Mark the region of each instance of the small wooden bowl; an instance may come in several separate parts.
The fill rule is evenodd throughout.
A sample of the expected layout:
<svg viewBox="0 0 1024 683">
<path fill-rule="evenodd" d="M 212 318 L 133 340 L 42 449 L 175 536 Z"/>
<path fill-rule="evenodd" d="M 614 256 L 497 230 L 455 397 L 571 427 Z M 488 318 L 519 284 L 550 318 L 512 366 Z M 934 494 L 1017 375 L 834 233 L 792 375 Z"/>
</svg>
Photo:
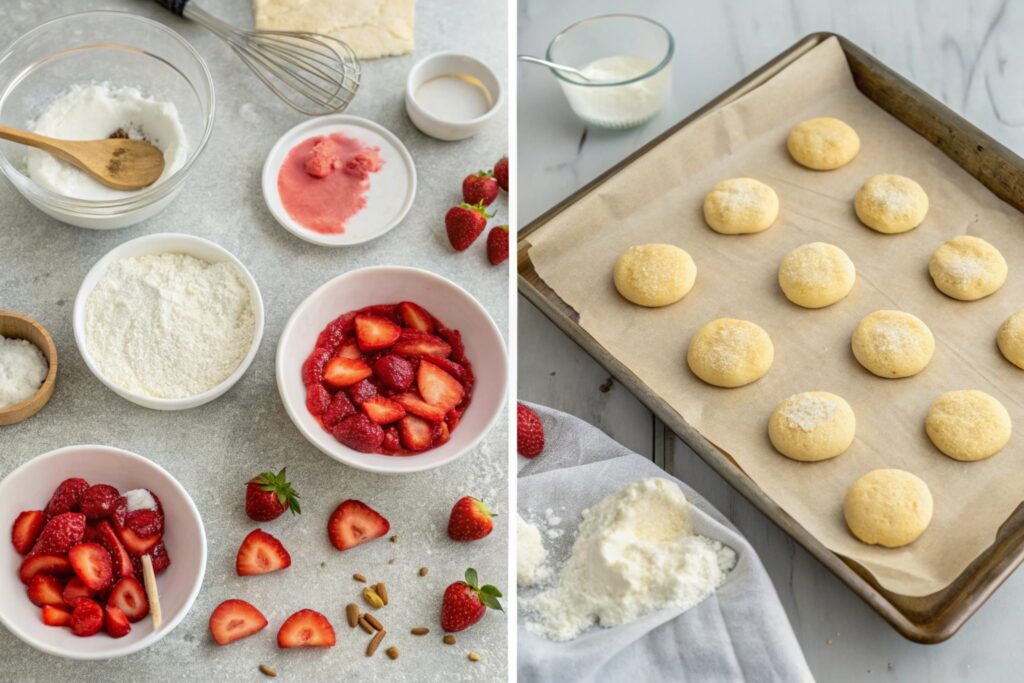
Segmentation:
<svg viewBox="0 0 1024 683">
<path fill-rule="evenodd" d="M 48 363 L 48 372 L 42 384 L 35 394 L 18 404 L 0 409 L 0 426 L 16 424 L 33 416 L 47 404 L 54 392 L 58 364 L 56 348 L 48 332 L 37 322 L 23 315 L 10 311 L 0 310 L 0 336 L 28 340 L 40 349 Z"/>
</svg>

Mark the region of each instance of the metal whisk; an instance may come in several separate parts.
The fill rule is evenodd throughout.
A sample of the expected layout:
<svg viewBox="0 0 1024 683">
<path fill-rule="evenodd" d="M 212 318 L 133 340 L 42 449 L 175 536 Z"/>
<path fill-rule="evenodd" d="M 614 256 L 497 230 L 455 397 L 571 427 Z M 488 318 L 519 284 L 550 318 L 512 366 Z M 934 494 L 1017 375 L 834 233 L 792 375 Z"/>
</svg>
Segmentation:
<svg viewBox="0 0 1024 683">
<path fill-rule="evenodd" d="M 351 47 L 342 41 L 327 35 L 301 32 L 244 30 L 222 21 L 187 0 L 156 0 L 156 2 L 177 15 L 196 21 L 225 41 L 239 57 L 277 96 L 296 110 L 311 116 L 323 115 L 342 111 L 350 104 L 359 86 L 361 69 L 359 61 Z"/>
</svg>

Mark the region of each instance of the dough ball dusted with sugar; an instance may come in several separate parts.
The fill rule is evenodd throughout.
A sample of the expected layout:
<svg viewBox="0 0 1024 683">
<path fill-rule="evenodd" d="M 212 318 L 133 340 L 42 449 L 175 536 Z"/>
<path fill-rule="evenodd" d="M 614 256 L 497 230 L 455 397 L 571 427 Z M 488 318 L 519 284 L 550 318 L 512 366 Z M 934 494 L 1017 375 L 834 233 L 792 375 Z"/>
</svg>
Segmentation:
<svg viewBox="0 0 1024 683">
<path fill-rule="evenodd" d="M 929 488 L 920 478 L 906 471 L 895 469 L 878 469 L 865 474 L 850 487 L 845 497 L 843 508 L 845 520 L 851 532 L 864 543 L 892 548 L 908 545 L 918 539 L 930 523 L 933 511 L 933 501 Z"/>
<path fill-rule="evenodd" d="M 856 280 L 856 270 L 852 261 L 843 250 L 836 246 L 821 242 L 815 242 L 802 245 L 787 254 L 781 261 L 778 274 L 779 284 L 788 300 L 800 306 L 813 309 L 828 306 L 840 300 L 849 294 Z"/>
<path fill-rule="evenodd" d="M 936 287 L 943 293 L 952 298 L 965 301 L 973 301 L 992 294 L 1004 284 L 1008 273 L 1007 263 L 999 251 L 991 244 L 980 238 L 967 235 L 961 235 L 947 241 L 937 248 L 930 259 L 929 272 Z"/>
<path fill-rule="evenodd" d="M 862 319 L 852 335 L 851 344 L 853 355 L 863 367 L 879 377 L 888 378 L 900 378 L 912 376 L 922 371 L 929 363 L 934 353 L 935 345 L 934 337 L 925 323 L 915 316 L 902 311 L 882 310 L 870 314 Z"/>
<path fill-rule="evenodd" d="M 922 223 L 927 213 L 929 205 L 928 197 L 921 186 L 915 181 L 903 176 L 891 174 L 875 175 L 863 184 L 855 198 L 855 210 L 858 217 L 864 225 L 882 233 L 891 234 L 909 231 Z"/>
<path fill-rule="evenodd" d="M 768 372 L 774 357 L 774 349 L 770 337 L 764 329 L 749 321 L 725 318 L 720 318 L 710 322 L 698 330 L 691 340 L 687 351 L 687 362 L 692 372 L 704 382 L 718 387 L 731 388 L 742 386 L 755 381 Z"/>
<path fill-rule="evenodd" d="M 997 344 L 1004 357 L 1019 368 L 1024 369 L 1024 308 L 1009 317 L 1001 326 L 997 335 Z"/>
<path fill-rule="evenodd" d="M 630 247 L 618 260 L 615 266 L 613 276 L 615 287 L 623 297 L 636 304 L 649 307 L 659 307 L 674 303 L 686 295 L 693 287 L 697 273 L 696 265 L 691 257 L 685 250 L 670 244 L 645 244 Z"/>
<path fill-rule="evenodd" d="M 987 393 L 975 390 L 960 390 L 943 393 L 930 406 L 926 419 L 926 431 L 933 444 L 945 455 L 960 461 L 975 461 L 990 457 L 1002 449 L 1010 439 L 1012 432 L 1011 418 L 1002 403 Z"/>
<path fill-rule="evenodd" d="M 797 163 L 813 170 L 833 170 L 850 163 L 860 150 L 860 140 L 854 129 L 841 120 L 830 117 L 820 117 L 802 121 L 792 128 L 787 139 L 787 147 L 790 154 Z"/>
<path fill-rule="evenodd" d="M 827 392 L 815 391 L 796 394 L 781 402 L 770 417 L 768 429 L 770 439 L 774 447 L 783 455 L 797 461 L 812 462 L 836 457 L 846 451 L 853 442 L 856 429 L 855 415 L 849 404 L 840 396 Z"/>
<path fill-rule="evenodd" d="M 766 230 L 774 223 L 779 211 L 779 200 L 774 190 L 766 184 L 751 178 L 731 178 L 720 182 L 706 195 L 704 203 L 704 216 L 709 227 L 722 234 L 737 234 L 756 233 Z"/>
</svg>

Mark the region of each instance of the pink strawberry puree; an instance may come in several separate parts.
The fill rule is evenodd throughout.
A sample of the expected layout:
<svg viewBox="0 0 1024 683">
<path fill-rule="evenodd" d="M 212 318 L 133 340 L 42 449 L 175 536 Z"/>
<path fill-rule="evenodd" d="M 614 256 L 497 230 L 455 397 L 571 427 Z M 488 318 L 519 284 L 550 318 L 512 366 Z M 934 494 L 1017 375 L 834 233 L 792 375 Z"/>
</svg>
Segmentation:
<svg viewBox="0 0 1024 683">
<path fill-rule="evenodd" d="M 365 146 L 357 140 L 339 133 L 334 133 L 328 136 L 316 136 L 303 141 L 290 151 L 280 169 L 278 180 L 278 190 L 284 207 L 292 218 L 307 228 L 323 233 L 343 233 L 348 221 L 367 205 L 365 194 L 370 186 L 370 174 L 378 171 L 382 164 L 378 148 Z"/>
</svg>

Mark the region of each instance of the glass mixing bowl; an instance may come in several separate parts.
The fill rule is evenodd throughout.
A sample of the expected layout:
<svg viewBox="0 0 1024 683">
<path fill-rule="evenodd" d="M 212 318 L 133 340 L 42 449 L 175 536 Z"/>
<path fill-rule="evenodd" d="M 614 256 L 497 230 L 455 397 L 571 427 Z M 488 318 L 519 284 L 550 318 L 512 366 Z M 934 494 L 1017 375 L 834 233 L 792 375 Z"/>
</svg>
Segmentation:
<svg viewBox="0 0 1024 683">
<path fill-rule="evenodd" d="M 586 123 L 607 128 L 629 128 L 643 124 L 655 116 L 665 105 L 671 92 L 671 63 L 674 51 L 674 43 L 671 33 L 661 24 L 645 17 L 625 14 L 610 14 L 585 19 L 567 27 L 552 40 L 546 52 L 546 60 L 603 76 L 599 82 L 584 81 L 569 73 L 553 70 L 574 113 Z M 608 63 L 611 58 L 619 63 Z"/>
<path fill-rule="evenodd" d="M 123 228 L 153 216 L 171 202 L 178 193 L 194 163 L 205 146 L 213 128 L 215 103 L 213 79 L 202 57 L 177 33 L 154 21 L 123 12 L 109 11 L 88 11 L 53 19 L 24 34 L 0 54 L 0 123 L 24 129 L 60 94 L 75 84 L 108 82 L 115 85 L 136 87 L 146 95 L 175 104 L 190 148 L 187 161 L 179 170 L 161 182 L 122 198 L 98 201 L 68 197 L 37 186 L 26 173 L 26 147 L 0 141 L 0 169 L 26 199 L 43 212 L 59 220 L 85 228 L 102 229 Z"/>
</svg>

